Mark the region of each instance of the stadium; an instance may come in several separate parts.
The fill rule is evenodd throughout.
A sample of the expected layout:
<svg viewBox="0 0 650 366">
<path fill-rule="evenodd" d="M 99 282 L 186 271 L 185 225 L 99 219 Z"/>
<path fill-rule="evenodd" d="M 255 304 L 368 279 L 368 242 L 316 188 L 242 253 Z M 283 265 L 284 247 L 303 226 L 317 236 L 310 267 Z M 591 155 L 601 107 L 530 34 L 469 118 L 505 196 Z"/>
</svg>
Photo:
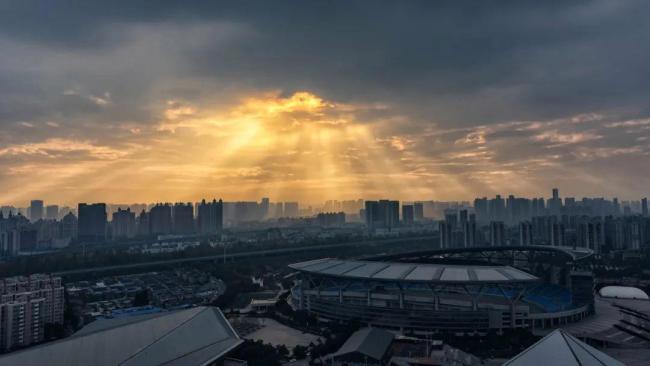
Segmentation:
<svg viewBox="0 0 650 366">
<path fill-rule="evenodd" d="M 448 249 L 413 252 L 405 254 L 380 256 L 361 260 L 345 260 L 326 258 L 288 265 L 299 274 L 290 298 L 295 308 L 305 310 L 323 320 L 346 321 L 357 321 L 364 324 L 419 334 L 447 331 L 463 334 L 479 334 L 511 328 L 548 329 L 580 321 L 593 313 L 593 277 L 589 271 L 580 271 L 580 262 L 593 254 L 589 250 L 558 247 L 536 246 L 519 247 L 496 247 Z"/>
</svg>

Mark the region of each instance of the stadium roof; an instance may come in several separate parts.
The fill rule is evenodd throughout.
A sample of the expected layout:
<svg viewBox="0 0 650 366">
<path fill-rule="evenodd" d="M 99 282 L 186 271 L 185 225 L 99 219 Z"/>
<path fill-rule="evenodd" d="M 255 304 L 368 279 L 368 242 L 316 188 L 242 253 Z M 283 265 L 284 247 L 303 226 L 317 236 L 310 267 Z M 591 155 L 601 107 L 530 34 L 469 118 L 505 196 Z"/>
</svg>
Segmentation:
<svg viewBox="0 0 650 366">
<path fill-rule="evenodd" d="M 477 266 L 405 263 L 369 261 L 341 260 L 329 258 L 308 261 L 289 265 L 290 268 L 303 272 L 321 275 L 346 278 L 391 281 L 450 283 L 497 283 L 538 281 L 537 277 L 509 266 Z"/>
<path fill-rule="evenodd" d="M 178 311 L 98 321 L 92 323 L 77 334 L 65 339 L 9 354 L 0 358 L 0 365 L 28 365 L 73 366 L 92 365 L 96 366 L 121 365 L 187 365 L 191 366 L 208 364 L 223 356 L 242 342 L 218 308 L 211 307 L 198 307 Z"/>
<path fill-rule="evenodd" d="M 624 366 L 624 364 L 594 348 L 582 342 L 563 330 L 558 329 L 548 335 L 504 364 L 504 366 L 538 366 L 557 365 L 570 366 L 574 365 L 579 366 Z"/>
<path fill-rule="evenodd" d="M 367 356 L 375 360 L 381 360 L 386 353 L 394 338 L 394 334 L 382 329 L 374 328 L 364 328 L 357 331 L 350 336 L 337 352 L 329 356 L 329 358 L 333 358 L 357 352 Z"/>
</svg>

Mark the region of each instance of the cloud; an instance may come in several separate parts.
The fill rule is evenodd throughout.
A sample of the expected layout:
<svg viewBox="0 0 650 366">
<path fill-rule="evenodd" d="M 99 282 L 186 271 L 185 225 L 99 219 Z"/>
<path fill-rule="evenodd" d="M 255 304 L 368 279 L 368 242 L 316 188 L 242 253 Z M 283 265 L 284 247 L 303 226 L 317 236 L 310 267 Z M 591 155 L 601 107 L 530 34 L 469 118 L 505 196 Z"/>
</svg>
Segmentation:
<svg viewBox="0 0 650 366">
<path fill-rule="evenodd" d="M 568 190 L 643 195 L 649 184 L 644 162 L 648 152 L 650 80 L 645 76 L 650 55 L 650 25 L 644 16 L 650 9 L 647 1 L 568 1 L 557 3 L 530 1 L 495 3 L 414 1 L 406 5 L 400 2 L 334 1 L 321 3 L 285 1 L 241 3 L 159 1 L 153 8 L 137 0 L 122 5 L 90 0 L 71 5 L 52 5 L 45 1 L 0 2 L 0 150 L 0 191 L 12 189 L 1 200 L 24 200 L 35 194 L 63 200 L 103 198 L 109 186 L 120 182 L 122 197 L 149 197 L 192 198 L 195 192 L 228 193 L 245 199 L 268 193 L 312 197 L 390 193 L 419 198 L 461 198 L 508 190 L 529 195 L 562 182 Z M 37 172 L 52 172 L 52 166 L 68 173 L 61 183 L 63 190 L 27 183 Z M 614 169 L 619 177 L 608 183 L 596 177 Z"/>
</svg>

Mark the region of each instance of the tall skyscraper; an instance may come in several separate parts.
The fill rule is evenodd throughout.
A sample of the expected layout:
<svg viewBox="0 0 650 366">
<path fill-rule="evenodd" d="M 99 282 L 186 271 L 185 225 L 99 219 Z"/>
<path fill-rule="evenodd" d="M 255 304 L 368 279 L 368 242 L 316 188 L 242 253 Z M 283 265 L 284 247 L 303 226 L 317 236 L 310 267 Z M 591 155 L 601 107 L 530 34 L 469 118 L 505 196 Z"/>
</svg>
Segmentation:
<svg viewBox="0 0 650 366">
<path fill-rule="evenodd" d="M 369 230 L 384 229 L 390 230 L 399 224 L 399 201 L 383 200 L 377 201 L 365 201 L 365 221 Z"/>
<path fill-rule="evenodd" d="M 153 207 L 151 209 L 149 213 L 150 226 L 152 235 L 157 235 L 161 234 L 163 235 L 172 233 L 172 212 L 171 205 L 167 203 L 164 204 L 157 204 Z"/>
<path fill-rule="evenodd" d="M 648 215 L 648 200 L 647 198 L 643 198 L 641 201 L 641 205 L 642 215 L 645 217 L 649 216 Z"/>
<path fill-rule="evenodd" d="M 97 203 L 93 204 L 79 203 L 78 208 L 78 238 L 83 241 L 88 241 L 95 242 L 104 241 L 106 238 L 106 230 L 107 220 L 106 203 Z"/>
<path fill-rule="evenodd" d="M 125 210 L 118 208 L 118 211 L 113 213 L 111 225 L 112 229 L 112 234 L 114 239 L 123 238 L 133 238 L 136 233 L 136 226 L 135 213 L 128 208 Z"/>
<path fill-rule="evenodd" d="M 191 203 L 183 204 L 185 203 L 176 203 L 173 207 L 172 213 L 173 223 L 173 232 L 176 234 L 187 235 L 195 233 L 194 214 L 193 207 Z"/>
<path fill-rule="evenodd" d="M 412 225 L 414 222 L 414 206 L 412 205 L 403 205 L 402 208 L 402 222 L 406 225 Z"/>
<path fill-rule="evenodd" d="M 490 224 L 490 245 L 494 247 L 501 246 L 505 246 L 505 224 L 501 221 L 492 221 Z"/>
<path fill-rule="evenodd" d="M 414 206 L 414 221 L 423 221 L 424 219 L 424 206 L 422 202 L 415 202 L 413 206 Z"/>
<path fill-rule="evenodd" d="M 525 246 L 529 245 L 533 245 L 533 225 L 528 221 L 522 221 L 519 225 L 519 244 Z"/>
<path fill-rule="evenodd" d="M 35 222 L 42 219 L 43 217 L 44 204 L 42 200 L 32 200 L 30 206 L 30 218 L 32 222 Z"/>
<path fill-rule="evenodd" d="M 214 198 L 212 202 L 207 202 L 204 200 L 199 204 L 197 222 L 198 220 L 198 230 L 201 235 L 206 235 L 215 234 L 221 231 L 223 227 L 223 200 L 216 201 Z"/>
</svg>

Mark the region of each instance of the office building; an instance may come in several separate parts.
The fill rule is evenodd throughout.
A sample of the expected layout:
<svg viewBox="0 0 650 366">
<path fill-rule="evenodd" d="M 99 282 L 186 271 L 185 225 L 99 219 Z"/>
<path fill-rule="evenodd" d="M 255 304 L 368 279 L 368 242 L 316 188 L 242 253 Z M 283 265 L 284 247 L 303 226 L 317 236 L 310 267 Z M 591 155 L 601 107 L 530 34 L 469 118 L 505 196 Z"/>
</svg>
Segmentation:
<svg viewBox="0 0 650 366">
<path fill-rule="evenodd" d="M 44 341 L 45 324 L 63 324 L 64 300 L 64 289 L 61 283 L 61 278 L 42 274 L 34 274 L 28 277 L 11 277 L 0 280 L 0 350 L 9 350 Z"/>
<path fill-rule="evenodd" d="M 106 236 L 107 217 L 106 206 L 104 203 L 97 203 L 93 204 L 79 203 L 78 208 L 78 236 L 79 240 L 93 242 L 100 242 L 105 240 Z"/>
<path fill-rule="evenodd" d="M 42 219 L 43 217 L 44 204 L 42 200 L 32 200 L 30 206 L 29 211 L 29 215 L 32 222 L 35 222 Z"/>
<path fill-rule="evenodd" d="M 174 234 L 183 235 L 190 235 L 195 233 L 194 215 L 194 211 L 192 203 L 183 204 L 185 203 L 176 203 L 173 207 L 172 213 L 173 225 L 173 230 Z"/>
<path fill-rule="evenodd" d="M 648 200 L 647 198 L 643 198 L 641 201 L 641 210 L 642 216 L 647 217 L 648 215 Z"/>
<path fill-rule="evenodd" d="M 135 213 L 131 212 L 130 208 L 123 210 L 118 208 L 118 211 L 113 213 L 111 222 L 113 239 L 128 238 L 133 238 L 136 234 L 136 226 Z"/>
</svg>

